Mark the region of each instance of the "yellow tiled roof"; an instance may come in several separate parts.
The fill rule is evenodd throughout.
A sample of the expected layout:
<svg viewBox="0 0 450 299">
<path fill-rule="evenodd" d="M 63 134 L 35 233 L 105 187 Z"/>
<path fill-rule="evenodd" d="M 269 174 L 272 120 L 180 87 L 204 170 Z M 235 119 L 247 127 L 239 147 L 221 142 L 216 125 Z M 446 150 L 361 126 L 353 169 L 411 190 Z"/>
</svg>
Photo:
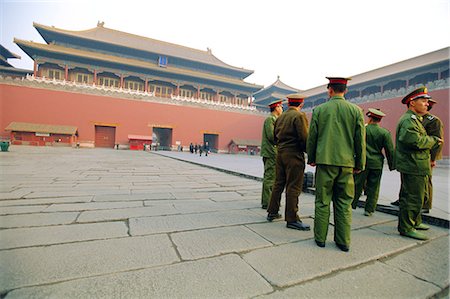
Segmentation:
<svg viewBox="0 0 450 299">
<path fill-rule="evenodd" d="M 211 50 L 204 51 L 175 44 L 154 39 L 136 35 L 112 29 L 106 28 L 100 23 L 94 28 L 81 31 L 74 31 L 61 29 L 51 26 L 47 26 L 33 22 L 34 27 L 39 30 L 39 28 L 63 34 L 91 40 L 98 41 L 146 51 L 161 54 L 168 56 L 177 57 L 189 60 L 205 63 L 230 69 L 253 73 L 253 71 L 228 65 L 213 55 Z"/>
<path fill-rule="evenodd" d="M 231 78 L 209 74 L 173 67 L 169 67 L 163 68 L 156 65 L 156 64 L 140 60 L 115 56 L 101 53 L 88 51 L 77 49 L 64 47 L 59 45 L 51 44 L 42 44 L 15 38 L 14 41 L 16 44 L 31 48 L 43 50 L 54 53 L 77 56 L 107 62 L 114 62 L 147 69 L 170 74 L 186 75 L 203 79 L 208 79 L 220 82 L 230 83 L 236 85 L 254 88 L 261 88 L 262 86 Z"/>
</svg>

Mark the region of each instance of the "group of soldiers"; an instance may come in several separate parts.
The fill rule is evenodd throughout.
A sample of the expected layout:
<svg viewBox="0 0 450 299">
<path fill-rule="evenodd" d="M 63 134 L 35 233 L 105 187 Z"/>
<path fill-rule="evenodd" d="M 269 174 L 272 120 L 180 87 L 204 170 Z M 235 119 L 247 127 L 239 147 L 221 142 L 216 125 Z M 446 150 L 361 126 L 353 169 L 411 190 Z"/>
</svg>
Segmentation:
<svg viewBox="0 0 450 299">
<path fill-rule="evenodd" d="M 418 88 L 404 97 L 401 102 L 407 106 L 407 110 L 398 122 L 394 148 L 390 132 L 380 126 L 381 119 L 386 115 L 380 109 L 369 108 L 366 114 L 370 120 L 365 125 L 362 108 L 345 100 L 349 78 L 335 77 L 326 77 L 329 81 L 327 87 L 329 100 L 314 109 L 309 124 L 305 113 L 301 111 L 306 97 L 300 94 L 287 94 L 288 110 L 283 113 L 282 100 L 275 101 L 269 104 L 271 114 L 265 121 L 263 126 L 261 150 L 264 166 L 264 173 L 261 202 L 262 208 L 267 210 L 267 220 L 271 222 L 282 217 L 279 211 L 282 192 L 285 190 L 286 201 L 285 208 L 285 218 L 288 228 L 300 230 L 310 230 L 310 226 L 302 222 L 298 215 L 298 199 L 302 189 L 306 154 L 308 164 L 315 167 L 315 186 L 314 237 L 317 246 L 325 247 L 329 224 L 331 202 L 333 202 L 334 226 L 334 241 L 339 249 L 345 252 L 349 252 L 352 214 L 352 208 L 356 209 L 363 189 L 367 195 L 364 216 L 372 216 L 376 209 L 385 156 L 390 170 L 397 169 L 401 175 L 401 185 L 398 203 L 399 207 L 398 232 L 404 236 L 425 241 L 428 237 L 419 231 L 430 227 L 422 223 L 421 211 L 431 208 L 432 194 L 431 171 L 440 157 L 443 141 L 443 131 L 442 122 L 428 111 L 436 102 L 429 96 L 426 87 Z"/>
</svg>

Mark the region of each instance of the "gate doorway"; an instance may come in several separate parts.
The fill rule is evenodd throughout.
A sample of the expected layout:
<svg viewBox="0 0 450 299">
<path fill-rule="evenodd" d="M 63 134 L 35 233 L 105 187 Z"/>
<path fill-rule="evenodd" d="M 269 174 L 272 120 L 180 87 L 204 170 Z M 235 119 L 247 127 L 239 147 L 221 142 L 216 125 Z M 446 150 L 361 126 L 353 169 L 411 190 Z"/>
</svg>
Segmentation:
<svg viewBox="0 0 450 299">
<path fill-rule="evenodd" d="M 172 128 L 167 128 L 153 127 L 153 138 L 152 143 L 156 145 L 157 143 L 157 149 L 160 150 L 166 150 L 170 151 L 171 150 L 172 142 Z"/>
<path fill-rule="evenodd" d="M 206 134 L 205 132 L 203 139 L 204 144 L 206 144 L 207 141 L 211 152 L 217 153 L 218 151 L 218 141 L 219 135 L 217 134 Z"/>
<path fill-rule="evenodd" d="M 114 148 L 115 144 L 115 133 L 116 129 L 115 127 L 107 126 L 101 126 L 95 125 L 95 147 L 108 148 Z"/>
</svg>

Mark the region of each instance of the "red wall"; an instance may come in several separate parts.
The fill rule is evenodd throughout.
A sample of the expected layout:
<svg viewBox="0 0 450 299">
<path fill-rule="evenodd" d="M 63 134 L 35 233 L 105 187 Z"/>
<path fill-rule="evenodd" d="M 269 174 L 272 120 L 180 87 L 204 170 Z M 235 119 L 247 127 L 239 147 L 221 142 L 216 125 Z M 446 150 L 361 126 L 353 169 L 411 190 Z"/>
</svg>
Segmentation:
<svg viewBox="0 0 450 299">
<path fill-rule="evenodd" d="M 10 135 L 4 130 L 12 121 L 58 125 L 69 125 L 78 127 L 79 142 L 95 141 L 95 123 L 116 124 L 116 143 L 129 144 L 128 135 L 152 135 L 152 126 L 173 127 L 172 144 L 179 140 L 186 149 L 190 142 L 197 143 L 203 143 L 203 133 L 219 133 L 219 149 L 227 151 L 227 146 L 231 139 L 244 139 L 261 140 L 261 127 L 266 116 L 205 109 L 201 108 L 153 103 L 100 96 L 10 85 L 0 84 L 0 106 L 1 110 L 0 119 L 0 134 L 4 136 Z"/>
<path fill-rule="evenodd" d="M 399 119 L 407 110 L 407 106 L 401 103 L 402 97 L 367 103 L 360 104 L 358 105 L 366 111 L 370 108 L 378 108 L 387 114 L 381 121 L 381 126 L 387 129 L 391 132 L 393 138 L 395 141 L 395 135 L 397 123 Z M 443 157 L 449 157 L 449 144 L 450 140 L 449 135 L 449 113 L 450 91 L 449 89 L 444 89 L 428 92 L 437 102 L 431 111 L 431 113 L 439 117 L 444 125 L 444 137 L 445 141 L 443 149 Z M 308 113 L 309 119 L 310 119 L 312 113 Z"/>
</svg>

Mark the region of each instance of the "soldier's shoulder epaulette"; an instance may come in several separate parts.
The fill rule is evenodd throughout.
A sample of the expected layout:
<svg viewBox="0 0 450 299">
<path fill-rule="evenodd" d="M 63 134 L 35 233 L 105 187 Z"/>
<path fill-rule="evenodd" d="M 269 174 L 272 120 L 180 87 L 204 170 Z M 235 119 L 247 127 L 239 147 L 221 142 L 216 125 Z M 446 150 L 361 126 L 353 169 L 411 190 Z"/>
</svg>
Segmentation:
<svg viewBox="0 0 450 299">
<path fill-rule="evenodd" d="M 431 120 L 435 119 L 435 116 L 431 115 L 428 115 L 426 116 L 428 120 L 433 121 Z"/>
<path fill-rule="evenodd" d="M 411 117 L 412 119 L 417 120 L 417 116 L 414 114 L 412 114 Z"/>
</svg>

